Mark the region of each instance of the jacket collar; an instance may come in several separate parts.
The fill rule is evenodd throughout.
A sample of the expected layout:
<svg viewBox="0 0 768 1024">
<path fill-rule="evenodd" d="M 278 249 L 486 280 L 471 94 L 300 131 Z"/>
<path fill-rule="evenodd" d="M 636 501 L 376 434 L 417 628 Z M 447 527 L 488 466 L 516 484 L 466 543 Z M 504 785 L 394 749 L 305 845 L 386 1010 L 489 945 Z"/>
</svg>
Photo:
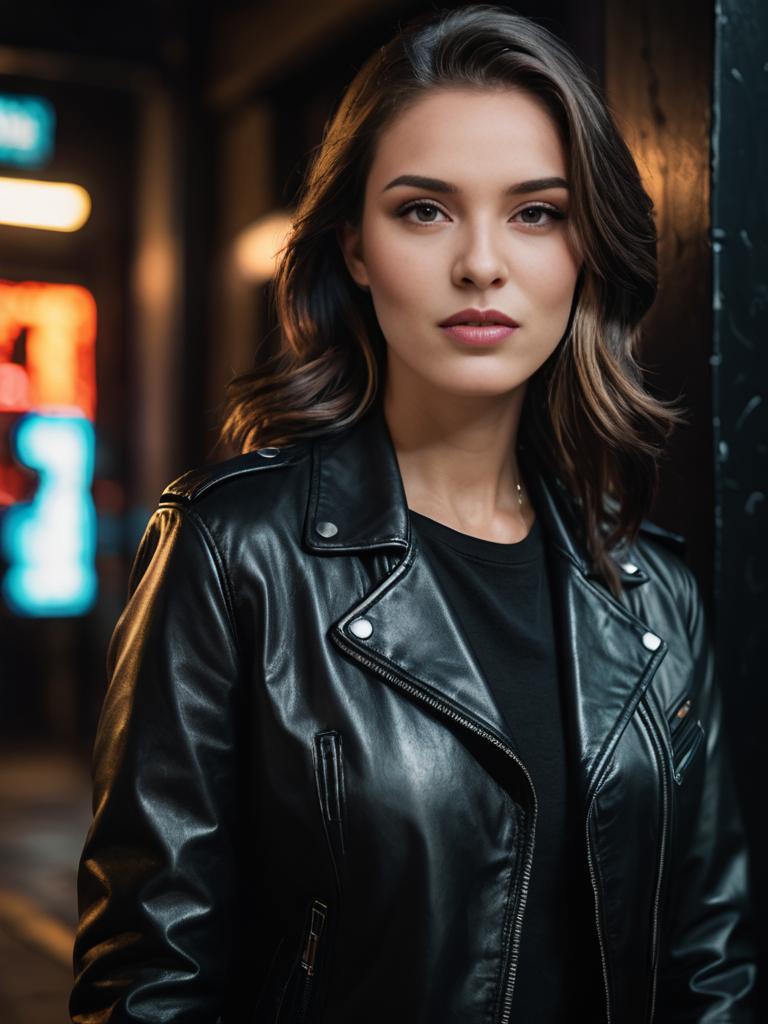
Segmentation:
<svg viewBox="0 0 768 1024">
<path fill-rule="evenodd" d="M 393 546 L 407 549 L 410 541 L 410 524 L 406 497 L 394 447 L 381 405 L 378 401 L 351 426 L 338 433 L 321 437 L 315 444 L 308 514 L 305 526 L 305 544 L 314 551 L 331 553 L 375 549 Z M 545 474 L 520 445 L 519 458 L 534 506 L 550 542 L 586 577 L 598 579 L 590 554 L 579 538 L 575 505 L 560 481 Z M 643 570 L 616 557 L 622 583 L 627 588 L 646 582 L 648 578 Z"/>
<path fill-rule="evenodd" d="M 330 636 L 345 653 L 444 712 L 446 718 L 461 717 L 496 737 L 509 748 L 516 748 L 489 684 L 457 618 L 410 529 L 408 508 L 395 451 L 381 408 L 377 405 L 345 430 L 318 439 L 312 446 L 312 467 L 304 540 L 309 551 L 329 555 L 397 548 L 403 555 L 384 577 L 373 582 L 330 627 Z M 526 480 L 546 537 L 556 639 L 564 675 L 565 710 L 569 740 L 576 754 L 581 795 L 586 808 L 623 732 L 669 647 L 653 623 L 647 623 L 594 580 L 590 561 L 572 524 L 575 513 L 562 488 L 527 463 Z"/>
</svg>

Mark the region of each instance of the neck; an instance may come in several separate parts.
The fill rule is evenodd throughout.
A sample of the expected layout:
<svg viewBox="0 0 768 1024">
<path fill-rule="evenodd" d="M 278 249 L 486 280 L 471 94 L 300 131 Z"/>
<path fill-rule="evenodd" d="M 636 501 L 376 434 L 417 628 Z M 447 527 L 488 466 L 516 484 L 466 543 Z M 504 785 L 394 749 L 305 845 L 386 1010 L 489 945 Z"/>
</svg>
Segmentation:
<svg viewBox="0 0 768 1024">
<path fill-rule="evenodd" d="M 405 381 L 388 379 L 384 387 L 383 411 L 396 453 L 409 508 L 459 529 L 479 535 L 509 537 L 513 534 L 525 536 L 535 517 L 528 498 L 525 482 L 520 476 L 516 452 L 518 428 L 525 389 L 524 385 L 503 396 L 469 396 L 426 393 Z M 522 505 L 519 499 L 518 482 L 522 487 Z"/>
</svg>

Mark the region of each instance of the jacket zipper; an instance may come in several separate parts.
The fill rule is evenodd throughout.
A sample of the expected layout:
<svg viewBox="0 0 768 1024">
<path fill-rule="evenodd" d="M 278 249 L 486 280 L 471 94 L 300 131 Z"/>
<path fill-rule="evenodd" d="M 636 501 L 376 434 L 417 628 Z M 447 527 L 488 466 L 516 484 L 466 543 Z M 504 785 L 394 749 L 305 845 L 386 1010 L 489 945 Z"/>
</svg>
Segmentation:
<svg viewBox="0 0 768 1024">
<path fill-rule="evenodd" d="M 654 903 L 652 941 L 652 971 L 650 1008 L 648 1020 L 650 1024 L 654 1017 L 658 967 L 658 925 L 660 897 L 665 865 L 668 834 L 669 810 L 669 776 L 666 758 L 664 752 L 664 745 L 657 732 L 653 716 L 643 708 L 643 717 L 648 719 L 647 729 L 654 735 L 654 744 L 662 776 L 662 833 L 659 854 L 659 866 Z"/>
<path fill-rule="evenodd" d="M 677 785 L 681 785 L 686 771 L 704 737 L 704 732 L 700 722 L 698 719 L 690 729 L 690 735 L 686 737 L 681 747 L 677 752 L 678 759 L 675 765 L 674 778 Z"/>
<path fill-rule="evenodd" d="M 683 724 L 689 713 L 692 702 L 692 698 L 686 696 L 675 708 L 669 719 L 670 729 L 670 733 L 674 735 Z"/>
<path fill-rule="evenodd" d="M 662 833 L 659 854 L 659 866 L 654 903 L 652 923 L 652 970 L 650 1012 L 647 1020 L 651 1024 L 654 1014 L 658 963 L 657 959 L 658 937 L 658 922 L 661 887 L 666 850 L 668 830 L 668 773 L 663 751 L 658 745 L 658 738 L 654 731 L 654 744 L 662 774 Z M 600 917 L 600 895 L 595 872 L 589 825 L 593 807 L 600 788 L 598 784 L 591 799 L 587 816 L 587 825 L 586 834 L 588 862 L 595 902 L 595 917 L 601 956 L 606 1002 L 606 1023 L 611 1024 L 612 1019 L 607 968 L 607 959 Z"/>
<path fill-rule="evenodd" d="M 511 947 L 510 968 L 501 1013 L 498 1024 L 509 1024 L 511 1013 L 511 1007 L 519 953 L 520 938 L 531 873 L 537 816 L 537 800 L 531 777 L 526 767 L 513 751 L 492 733 L 484 729 L 468 718 L 460 714 L 449 706 L 429 696 L 403 678 L 388 671 L 371 659 L 361 654 L 359 650 L 342 639 L 342 634 L 336 632 L 336 640 L 341 648 L 381 676 L 430 706 L 437 708 L 475 733 L 487 739 L 504 752 L 521 768 L 528 782 L 533 799 L 533 819 L 529 832 L 517 911 L 513 926 L 513 935 Z"/>
<path fill-rule="evenodd" d="M 316 955 L 328 908 L 326 903 L 318 899 L 314 899 L 312 903 L 310 919 L 306 940 L 300 961 L 300 968 L 304 972 L 301 979 L 297 1013 L 296 1018 L 296 1024 L 301 1024 L 305 1021 L 314 980 Z"/>
<path fill-rule="evenodd" d="M 600 895 L 594 868 L 593 854 L 590 833 L 590 820 L 599 787 L 597 786 L 590 801 L 586 819 L 586 836 L 587 856 L 591 882 L 594 894 L 595 912 L 595 920 L 601 957 L 606 1007 L 606 1024 L 611 1024 L 612 1017 L 607 966 L 607 959 L 601 921 Z"/>
</svg>

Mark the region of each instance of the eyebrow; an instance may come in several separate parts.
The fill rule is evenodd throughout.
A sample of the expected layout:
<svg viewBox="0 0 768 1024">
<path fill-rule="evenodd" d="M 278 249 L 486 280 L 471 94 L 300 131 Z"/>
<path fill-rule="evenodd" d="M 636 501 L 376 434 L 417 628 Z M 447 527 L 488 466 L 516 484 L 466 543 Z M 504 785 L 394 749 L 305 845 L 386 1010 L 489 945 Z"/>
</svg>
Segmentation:
<svg viewBox="0 0 768 1024">
<path fill-rule="evenodd" d="M 457 193 L 461 190 L 454 184 L 439 179 L 417 175 L 405 174 L 394 179 L 382 190 L 383 192 L 398 186 L 411 186 L 435 192 L 448 193 Z M 569 189 L 567 181 L 561 177 L 553 176 L 523 181 L 510 186 L 505 191 L 505 195 L 515 195 L 555 188 Z"/>
</svg>

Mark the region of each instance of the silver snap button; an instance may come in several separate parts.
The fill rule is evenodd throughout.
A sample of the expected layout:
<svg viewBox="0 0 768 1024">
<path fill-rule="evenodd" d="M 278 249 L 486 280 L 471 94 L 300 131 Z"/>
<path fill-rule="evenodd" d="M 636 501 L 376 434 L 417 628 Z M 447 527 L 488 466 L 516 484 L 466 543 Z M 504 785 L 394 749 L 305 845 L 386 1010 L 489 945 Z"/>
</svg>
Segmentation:
<svg viewBox="0 0 768 1024">
<path fill-rule="evenodd" d="M 650 632 L 643 633 L 642 641 L 643 645 L 649 650 L 654 651 L 659 647 L 662 641 L 658 636 Z"/>
<path fill-rule="evenodd" d="M 370 637 L 373 631 L 373 626 L 369 619 L 363 618 L 359 618 L 352 621 L 348 627 L 350 632 L 357 637 L 362 639 L 366 639 Z"/>
<path fill-rule="evenodd" d="M 683 778 L 682 774 L 680 771 L 676 771 L 674 777 L 676 782 L 679 784 L 682 782 L 682 778 Z"/>
<path fill-rule="evenodd" d="M 327 521 L 321 521 L 316 525 L 316 529 L 319 534 L 324 537 L 329 538 L 337 534 L 338 532 L 338 527 L 333 522 Z"/>
<path fill-rule="evenodd" d="M 279 454 L 280 450 L 279 447 L 267 447 L 262 449 L 257 450 L 257 454 L 265 458 L 270 458 L 274 457 Z"/>
<path fill-rule="evenodd" d="M 621 564 L 621 568 L 628 574 L 633 574 L 638 571 L 638 567 L 632 563 L 627 562 Z"/>
</svg>

